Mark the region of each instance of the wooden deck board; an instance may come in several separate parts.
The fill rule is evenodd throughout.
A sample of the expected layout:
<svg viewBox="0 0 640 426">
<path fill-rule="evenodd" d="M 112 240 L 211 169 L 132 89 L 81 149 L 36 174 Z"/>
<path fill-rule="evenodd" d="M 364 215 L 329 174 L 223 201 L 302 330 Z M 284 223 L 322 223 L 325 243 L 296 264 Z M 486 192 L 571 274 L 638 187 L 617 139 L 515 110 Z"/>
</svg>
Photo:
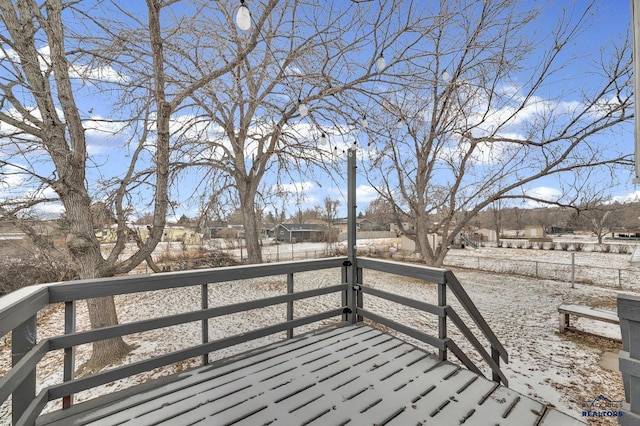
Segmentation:
<svg viewBox="0 0 640 426">
<path fill-rule="evenodd" d="M 328 328 L 252 351 L 181 374 L 179 379 L 142 392 L 125 391 L 123 398 L 95 408 L 96 400 L 90 405 L 80 404 L 65 412 L 44 416 L 41 421 L 49 424 L 71 424 L 193 425 L 316 425 L 370 424 L 409 425 L 413 424 L 464 425 L 536 425 L 544 417 L 549 418 L 549 411 L 542 404 L 448 362 L 439 362 L 436 357 L 370 326 L 360 324 Z"/>
</svg>

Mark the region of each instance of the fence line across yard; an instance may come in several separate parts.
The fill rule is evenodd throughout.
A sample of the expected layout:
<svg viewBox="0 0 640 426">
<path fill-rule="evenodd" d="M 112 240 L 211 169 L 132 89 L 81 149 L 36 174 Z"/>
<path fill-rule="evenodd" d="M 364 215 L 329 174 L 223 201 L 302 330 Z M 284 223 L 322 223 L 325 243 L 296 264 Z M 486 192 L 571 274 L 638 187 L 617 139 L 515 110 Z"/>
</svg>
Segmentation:
<svg viewBox="0 0 640 426">
<path fill-rule="evenodd" d="M 448 254 L 444 263 L 447 267 L 457 267 L 497 273 L 515 274 L 553 280 L 594 284 L 599 286 L 632 289 L 640 289 L 640 269 L 611 268 L 580 264 L 547 262 L 535 260 L 509 259 L 493 257 L 467 256 L 460 256 Z"/>
<path fill-rule="evenodd" d="M 449 267 L 455 267 L 504 274 L 514 274 L 571 283 L 584 283 L 613 288 L 639 290 L 640 286 L 640 268 L 613 268 L 571 263 L 564 263 L 519 259 L 465 255 L 458 255 L 450 253 L 445 257 L 444 266 Z M 321 249 L 316 248 L 308 249 L 294 245 L 286 244 L 277 252 L 267 250 L 263 250 L 263 261 L 267 263 L 273 262 L 330 257 L 336 254 L 328 247 Z M 415 259 L 416 254 L 401 251 L 392 255 L 393 259 L 400 260 Z M 224 250 L 241 260 L 240 253 L 236 250 Z"/>
</svg>

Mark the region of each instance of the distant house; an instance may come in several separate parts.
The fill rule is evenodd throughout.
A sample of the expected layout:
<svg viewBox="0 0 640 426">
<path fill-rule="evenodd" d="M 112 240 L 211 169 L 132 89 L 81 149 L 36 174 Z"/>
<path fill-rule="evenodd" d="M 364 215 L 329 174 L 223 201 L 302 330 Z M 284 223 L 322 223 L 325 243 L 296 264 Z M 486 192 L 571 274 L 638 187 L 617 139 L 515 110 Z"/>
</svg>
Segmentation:
<svg viewBox="0 0 640 426">
<path fill-rule="evenodd" d="M 541 238 L 545 237 L 545 233 L 543 227 L 539 225 L 529 225 L 525 226 L 525 238 Z"/>
<path fill-rule="evenodd" d="M 360 219 L 356 219 L 356 229 L 359 231 L 373 231 L 375 226 L 375 223 L 370 220 L 366 218 L 362 218 Z"/>
<path fill-rule="evenodd" d="M 276 227 L 276 239 L 280 241 L 291 242 L 304 242 L 302 241 L 318 242 L 323 241 L 327 230 L 326 226 L 318 224 L 297 224 L 287 223 L 285 224 L 281 224 Z"/>
<path fill-rule="evenodd" d="M 228 222 L 220 220 L 210 220 L 205 222 L 202 228 L 203 233 L 203 237 L 207 239 L 210 238 L 218 238 L 217 234 L 219 230 L 224 229 L 229 227 Z"/>
<path fill-rule="evenodd" d="M 198 233 L 191 229 L 179 226 L 165 226 L 161 240 L 163 242 L 182 242 L 186 244 L 198 244 L 202 242 L 202 234 Z M 103 243 L 114 243 L 117 239 L 117 225 L 114 224 L 106 228 L 95 229 L 95 236 Z M 138 236 L 142 241 L 146 241 L 149 237 L 149 233 L 150 225 L 133 225 L 132 228 L 138 235 Z M 130 235 L 127 240 L 131 242 L 135 241 Z"/>
<path fill-rule="evenodd" d="M 490 241 L 495 242 L 497 239 L 497 235 L 496 231 L 491 229 L 485 228 L 480 228 L 473 232 L 472 236 L 474 240 L 484 241 L 485 242 Z"/>
<path fill-rule="evenodd" d="M 390 226 L 390 231 L 394 232 L 398 235 L 404 234 L 401 228 L 396 224 L 398 223 L 391 223 Z M 411 232 L 411 231 L 415 231 L 415 227 L 412 223 L 406 222 L 402 222 L 402 226 L 406 232 L 412 233 Z"/>
<path fill-rule="evenodd" d="M 356 231 L 373 231 L 377 224 L 367 218 L 360 218 L 356 220 Z M 334 229 L 338 229 L 341 232 L 346 232 L 348 223 L 346 218 L 338 218 L 333 221 L 332 226 Z"/>
</svg>

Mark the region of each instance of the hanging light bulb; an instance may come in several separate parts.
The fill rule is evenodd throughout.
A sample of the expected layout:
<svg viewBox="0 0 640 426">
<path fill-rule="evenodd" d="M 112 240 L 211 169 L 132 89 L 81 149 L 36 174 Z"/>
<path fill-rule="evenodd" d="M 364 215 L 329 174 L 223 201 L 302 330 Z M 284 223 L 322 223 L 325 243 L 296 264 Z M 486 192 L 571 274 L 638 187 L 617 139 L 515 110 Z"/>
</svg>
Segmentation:
<svg viewBox="0 0 640 426">
<path fill-rule="evenodd" d="M 308 108 L 304 102 L 303 102 L 299 99 L 298 111 L 301 117 L 306 117 L 308 114 Z"/>
<path fill-rule="evenodd" d="M 396 128 L 401 129 L 404 125 L 404 120 L 403 122 L 402 118 L 399 118 L 396 124 Z"/>
<path fill-rule="evenodd" d="M 450 78 L 450 74 L 445 70 L 442 74 L 442 78 L 444 81 L 448 81 Z"/>
<path fill-rule="evenodd" d="M 241 4 L 237 12 L 236 18 L 236 22 L 238 26 L 241 30 L 246 31 L 250 29 L 251 25 L 251 17 L 250 12 L 248 8 L 245 4 L 245 0 L 241 0 Z"/>
<path fill-rule="evenodd" d="M 321 135 L 320 140 L 320 144 L 324 146 L 325 145 L 327 144 L 327 137 L 325 133 L 323 132 Z"/>
<path fill-rule="evenodd" d="M 377 57 L 376 64 L 379 72 L 382 72 L 386 67 L 386 62 L 382 52 L 378 58 Z"/>
<path fill-rule="evenodd" d="M 361 122 L 361 124 L 362 128 L 367 129 L 369 124 L 365 114 Z"/>
</svg>

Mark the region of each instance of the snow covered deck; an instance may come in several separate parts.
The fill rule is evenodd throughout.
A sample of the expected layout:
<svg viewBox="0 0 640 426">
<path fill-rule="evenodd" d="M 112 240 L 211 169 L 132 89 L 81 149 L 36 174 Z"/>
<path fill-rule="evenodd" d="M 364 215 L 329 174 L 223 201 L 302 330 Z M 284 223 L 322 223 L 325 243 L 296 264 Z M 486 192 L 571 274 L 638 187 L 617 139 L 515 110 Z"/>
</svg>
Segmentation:
<svg viewBox="0 0 640 426">
<path fill-rule="evenodd" d="M 183 425 L 190 424 L 225 425 L 427 425 L 580 425 L 579 421 L 450 362 L 444 361 L 410 344 L 363 323 L 328 327 L 163 379 L 73 406 L 69 409 L 41 417 L 36 424 L 59 425 L 98 424 L 103 425 L 128 424 L 143 425 L 160 424 Z"/>
</svg>

